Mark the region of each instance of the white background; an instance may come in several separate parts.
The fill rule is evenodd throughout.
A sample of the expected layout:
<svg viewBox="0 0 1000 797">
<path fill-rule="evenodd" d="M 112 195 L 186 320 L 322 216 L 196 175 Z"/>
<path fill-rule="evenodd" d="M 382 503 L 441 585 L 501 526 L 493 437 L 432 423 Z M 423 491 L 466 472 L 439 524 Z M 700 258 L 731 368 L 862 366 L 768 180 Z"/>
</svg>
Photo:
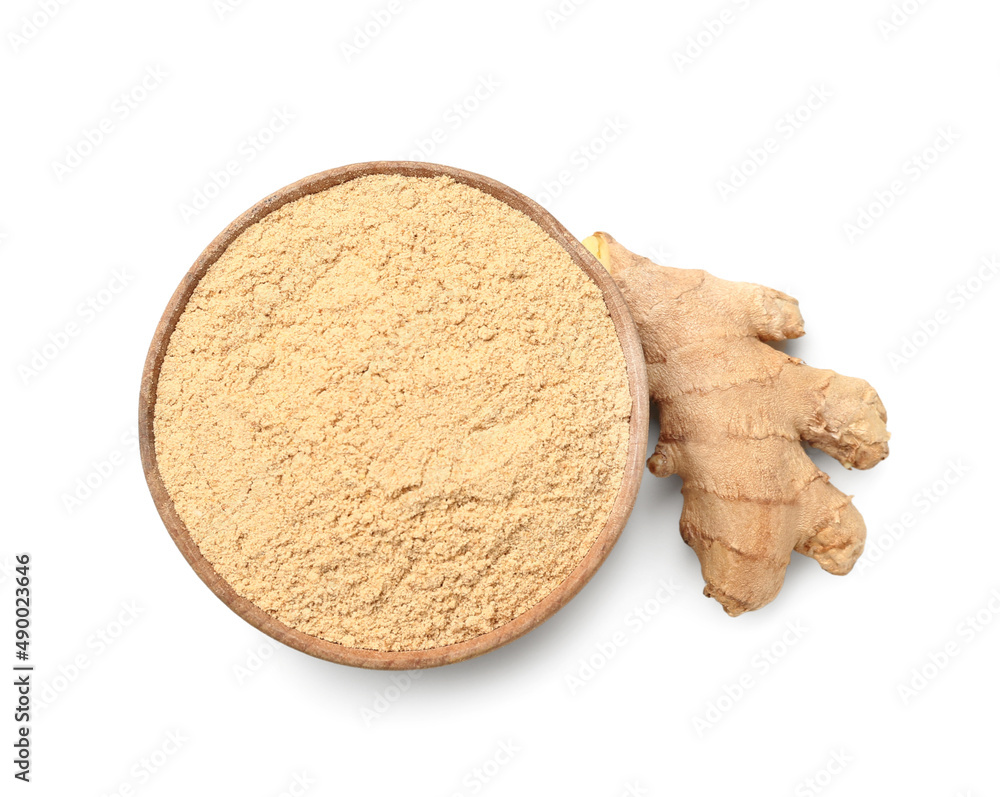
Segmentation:
<svg viewBox="0 0 1000 797">
<path fill-rule="evenodd" d="M 4 793 L 51 795 L 510 794 L 997 795 L 1000 634 L 996 468 L 996 333 L 1000 280 L 975 281 L 984 257 L 1000 255 L 999 5 L 988 0 L 908 1 L 896 31 L 880 24 L 894 12 L 888 0 L 657 3 L 401 0 L 388 24 L 353 55 L 343 48 L 385 3 L 244 1 L 228 11 L 210 0 L 147 4 L 116 0 L 52 3 L 9 0 L 0 14 L 2 88 L 0 254 L 4 269 L 4 401 L 3 660 L 13 662 L 13 554 L 33 554 L 35 695 L 33 783 L 9 789 L 12 765 L 3 764 Z M 838 579 L 796 555 L 777 602 L 735 620 L 704 597 L 697 559 L 678 537 L 679 484 L 646 476 L 632 520 L 604 568 L 569 606 L 526 638 L 482 658 L 406 678 L 337 666 L 274 645 L 224 607 L 195 576 L 164 531 L 145 487 L 134 442 L 139 377 L 149 339 L 173 288 L 208 241 L 244 209 L 290 181 L 339 164 L 415 156 L 488 174 L 540 199 L 580 238 L 600 228 L 661 261 L 778 287 L 800 299 L 809 333 L 790 353 L 874 383 L 889 410 L 893 454 L 873 472 L 847 472 L 824 455 L 816 459 L 860 507 L 869 524 L 868 567 Z M 770 137 L 778 148 L 745 184 L 724 199 L 719 185 Z M 905 190 L 862 236 L 844 229 L 896 179 Z M 783 121 L 815 88 L 833 95 L 789 136 Z M 295 117 L 251 158 L 247 153 L 276 110 Z M 207 187 L 231 159 L 240 171 L 220 190 Z M 925 170 L 913 160 L 937 139 L 940 150 Z M 68 500 L 86 479 L 101 483 L 77 505 Z M 14 728 L 7 708 L 3 744 L 9 762 Z M 95 146 L 86 137 L 104 118 L 112 125 Z M 206 190 L 213 195 L 193 216 L 182 211 Z M 727 10 L 720 36 L 704 32 Z M 917 334 L 943 311 L 935 335 Z"/>
</svg>

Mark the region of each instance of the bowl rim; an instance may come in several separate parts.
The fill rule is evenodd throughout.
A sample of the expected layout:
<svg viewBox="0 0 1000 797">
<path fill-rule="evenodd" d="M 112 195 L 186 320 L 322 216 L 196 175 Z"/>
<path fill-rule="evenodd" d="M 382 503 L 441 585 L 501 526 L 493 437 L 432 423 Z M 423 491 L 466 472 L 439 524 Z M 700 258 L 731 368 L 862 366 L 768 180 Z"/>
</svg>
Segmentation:
<svg viewBox="0 0 1000 797">
<path fill-rule="evenodd" d="M 409 161 L 373 161 L 342 166 L 303 178 L 261 200 L 226 227 L 197 258 L 172 295 L 155 330 L 144 365 L 139 398 L 139 443 L 144 475 L 157 510 L 169 534 L 194 571 L 222 602 L 247 622 L 275 640 L 320 659 L 363 668 L 393 670 L 426 668 L 462 661 L 506 645 L 541 624 L 574 597 L 600 567 L 619 538 L 634 505 L 642 475 L 648 434 L 649 406 L 646 367 L 638 332 L 621 293 L 606 269 L 550 213 L 528 197 L 495 180 L 476 173 L 444 165 Z M 243 231 L 287 203 L 361 177 L 380 174 L 426 177 L 446 176 L 481 190 L 527 215 L 563 247 L 600 290 L 615 327 L 624 355 L 631 400 L 628 450 L 622 482 L 608 519 L 592 546 L 570 574 L 552 592 L 528 610 L 490 632 L 446 646 L 416 650 L 381 651 L 343 646 L 311 635 L 287 625 L 237 593 L 198 548 L 176 510 L 160 474 L 155 451 L 154 418 L 159 375 L 171 335 L 194 290 L 205 273 Z"/>
</svg>

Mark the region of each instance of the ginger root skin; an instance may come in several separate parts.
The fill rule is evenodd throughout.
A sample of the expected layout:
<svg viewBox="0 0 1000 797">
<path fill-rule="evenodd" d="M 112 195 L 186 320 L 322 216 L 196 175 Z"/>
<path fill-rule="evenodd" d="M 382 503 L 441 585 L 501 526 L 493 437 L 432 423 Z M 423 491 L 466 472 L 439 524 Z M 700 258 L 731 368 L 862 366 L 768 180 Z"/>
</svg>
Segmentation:
<svg viewBox="0 0 1000 797">
<path fill-rule="evenodd" d="M 706 595 L 716 599 L 731 617 L 760 608 L 777 597 L 793 550 L 811 557 L 831 574 L 848 574 L 864 550 L 866 531 L 863 519 L 849 497 L 836 489 L 806 454 L 802 441 L 826 452 L 849 468 L 869 469 L 889 455 L 886 411 L 875 390 L 865 381 L 813 368 L 765 343 L 803 336 L 805 327 L 795 298 L 759 285 L 721 280 L 703 271 L 663 267 L 630 251 L 601 231 L 583 242 L 616 280 L 638 328 L 647 361 L 651 398 L 659 406 L 661 435 L 647 467 L 657 476 L 679 475 L 683 480 L 682 536 L 701 561 Z"/>
</svg>

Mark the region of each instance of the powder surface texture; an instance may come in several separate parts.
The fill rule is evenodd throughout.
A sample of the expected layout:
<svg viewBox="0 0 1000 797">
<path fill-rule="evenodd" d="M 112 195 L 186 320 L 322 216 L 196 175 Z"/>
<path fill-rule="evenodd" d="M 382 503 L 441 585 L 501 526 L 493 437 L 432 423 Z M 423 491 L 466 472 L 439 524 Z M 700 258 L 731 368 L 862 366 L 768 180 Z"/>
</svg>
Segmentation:
<svg viewBox="0 0 1000 797">
<path fill-rule="evenodd" d="M 627 450 L 630 400 L 624 356 L 600 291 L 562 248 L 528 217 L 485 193 L 446 177 L 378 176 L 360 178 L 287 204 L 243 232 L 201 279 L 172 333 L 158 382 L 154 427 L 157 467 L 179 515 L 203 554 L 238 593 L 294 629 L 343 645 L 383 651 L 419 650 L 465 641 L 507 623 L 542 600 L 574 570 L 602 531 L 621 485 Z"/>
</svg>

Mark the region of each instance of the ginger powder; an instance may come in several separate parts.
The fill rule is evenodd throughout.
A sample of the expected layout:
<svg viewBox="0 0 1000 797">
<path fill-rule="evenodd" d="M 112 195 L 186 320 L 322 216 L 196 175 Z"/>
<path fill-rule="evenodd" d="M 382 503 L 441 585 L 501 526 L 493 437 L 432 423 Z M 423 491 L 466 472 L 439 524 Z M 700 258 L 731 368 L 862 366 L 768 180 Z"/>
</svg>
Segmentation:
<svg viewBox="0 0 1000 797">
<path fill-rule="evenodd" d="M 600 291 L 560 245 L 527 216 L 478 189 L 447 177 L 365 176 L 287 203 L 241 233 L 201 278 L 171 334 L 158 380 L 153 422 L 157 467 L 178 515 L 205 558 L 236 592 L 287 626 L 339 645 L 379 651 L 421 650 L 462 642 L 505 625 L 544 599 L 576 568 L 603 529 L 621 486 L 629 441 L 630 398 L 624 355 Z"/>
</svg>

